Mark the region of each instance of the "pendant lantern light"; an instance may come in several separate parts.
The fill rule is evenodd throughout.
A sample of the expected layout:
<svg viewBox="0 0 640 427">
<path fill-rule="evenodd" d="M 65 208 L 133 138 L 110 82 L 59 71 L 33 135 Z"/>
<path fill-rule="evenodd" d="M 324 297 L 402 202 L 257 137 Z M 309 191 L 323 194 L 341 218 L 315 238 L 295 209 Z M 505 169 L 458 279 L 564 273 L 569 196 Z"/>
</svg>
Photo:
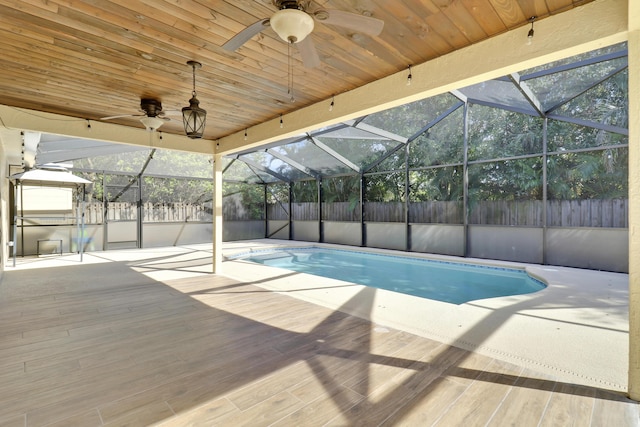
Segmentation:
<svg viewBox="0 0 640 427">
<path fill-rule="evenodd" d="M 182 108 L 183 122 L 186 135 L 190 138 L 195 139 L 202 138 L 204 131 L 206 120 L 206 110 L 199 107 L 199 101 L 196 96 L 195 83 L 195 70 L 202 67 L 201 63 L 194 61 L 188 61 L 187 64 L 193 68 L 193 87 L 192 96 L 189 102 L 190 106 Z"/>
</svg>

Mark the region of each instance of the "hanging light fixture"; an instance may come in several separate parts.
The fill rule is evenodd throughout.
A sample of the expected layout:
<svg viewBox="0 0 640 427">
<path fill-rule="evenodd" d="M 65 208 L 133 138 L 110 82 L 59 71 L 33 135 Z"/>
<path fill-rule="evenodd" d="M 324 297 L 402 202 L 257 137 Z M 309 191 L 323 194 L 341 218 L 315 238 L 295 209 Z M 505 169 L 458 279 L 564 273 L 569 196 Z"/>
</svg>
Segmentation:
<svg viewBox="0 0 640 427">
<path fill-rule="evenodd" d="M 199 101 L 196 96 L 195 83 L 195 70 L 202 67 L 201 63 L 194 61 L 188 61 L 187 64 L 193 68 L 193 87 L 192 96 L 189 102 L 190 106 L 182 108 L 183 121 L 185 132 L 188 137 L 193 139 L 202 138 L 204 131 L 206 119 L 206 110 L 199 107 Z"/>
<path fill-rule="evenodd" d="M 298 43 L 305 39 L 313 30 L 314 26 L 314 20 L 310 15 L 299 9 L 297 1 L 282 1 L 276 3 L 281 9 L 271 16 L 269 23 L 271 27 L 277 34 L 280 38 L 289 43 Z"/>
<path fill-rule="evenodd" d="M 534 35 L 534 21 L 535 21 L 537 17 L 535 16 L 533 16 L 529 18 L 529 21 L 531 25 L 531 27 L 528 32 L 527 39 L 527 45 L 529 45 L 532 43 Z"/>
</svg>

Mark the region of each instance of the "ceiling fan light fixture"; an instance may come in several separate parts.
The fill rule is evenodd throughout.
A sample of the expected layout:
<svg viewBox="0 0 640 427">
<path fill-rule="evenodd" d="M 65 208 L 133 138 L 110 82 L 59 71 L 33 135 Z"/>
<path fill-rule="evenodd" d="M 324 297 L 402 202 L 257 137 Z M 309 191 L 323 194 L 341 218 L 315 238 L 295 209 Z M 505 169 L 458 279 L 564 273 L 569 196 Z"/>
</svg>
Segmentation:
<svg viewBox="0 0 640 427">
<path fill-rule="evenodd" d="M 270 25 L 280 38 L 289 43 L 298 43 L 305 39 L 314 29 L 314 21 L 312 17 L 303 11 L 296 9 L 281 9 L 274 14 L 270 19 Z"/>
<path fill-rule="evenodd" d="M 140 120 L 147 130 L 148 131 L 152 132 L 156 130 L 163 125 L 165 121 L 157 117 L 153 117 L 145 116 L 140 119 Z"/>
<path fill-rule="evenodd" d="M 196 68 L 201 68 L 202 65 L 198 62 L 194 61 L 189 61 L 186 63 L 193 68 L 193 87 L 192 96 L 189 102 L 189 106 L 182 108 L 183 122 L 185 132 L 188 137 L 194 139 L 202 138 L 204 132 L 206 121 L 206 110 L 199 107 L 199 101 L 196 96 L 195 85 L 195 72 Z"/>
</svg>

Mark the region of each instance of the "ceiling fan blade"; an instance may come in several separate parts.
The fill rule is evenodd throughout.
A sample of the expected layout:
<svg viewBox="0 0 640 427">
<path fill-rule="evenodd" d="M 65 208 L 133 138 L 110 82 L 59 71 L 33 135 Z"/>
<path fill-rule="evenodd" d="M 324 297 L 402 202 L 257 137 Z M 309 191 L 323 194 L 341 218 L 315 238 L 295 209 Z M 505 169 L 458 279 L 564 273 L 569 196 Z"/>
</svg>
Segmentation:
<svg viewBox="0 0 640 427">
<path fill-rule="evenodd" d="M 269 19 L 261 19 L 238 33 L 222 45 L 222 48 L 228 51 L 234 51 L 236 50 L 253 37 L 265 29 L 269 27 Z"/>
<path fill-rule="evenodd" d="M 125 115 L 120 115 L 105 117 L 100 118 L 100 120 L 108 120 L 120 118 L 129 117 L 138 117 L 145 116 L 145 114 L 137 114 L 139 115 L 133 114 L 123 114 Z"/>
<path fill-rule="evenodd" d="M 317 13 L 316 18 L 319 22 L 342 27 L 361 33 L 373 36 L 377 36 L 381 33 L 385 22 L 379 19 L 339 10 L 327 10 L 326 13 L 318 14 Z"/>
<path fill-rule="evenodd" d="M 313 41 L 311 37 L 307 37 L 300 42 L 296 44 L 302 58 L 303 63 L 306 68 L 314 68 L 320 65 L 320 59 L 316 49 Z"/>
</svg>

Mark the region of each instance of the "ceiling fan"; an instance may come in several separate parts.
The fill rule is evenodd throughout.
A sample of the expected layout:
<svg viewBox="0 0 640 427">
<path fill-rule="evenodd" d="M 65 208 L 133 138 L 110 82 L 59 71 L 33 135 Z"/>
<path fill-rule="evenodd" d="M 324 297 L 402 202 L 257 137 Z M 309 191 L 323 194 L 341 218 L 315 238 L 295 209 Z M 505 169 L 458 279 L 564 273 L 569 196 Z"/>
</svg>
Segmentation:
<svg viewBox="0 0 640 427">
<path fill-rule="evenodd" d="M 108 120 L 126 117 L 141 117 L 140 120 L 148 131 L 155 131 L 167 121 L 172 120 L 169 118 L 164 116 L 165 113 L 162 108 L 161 102 L 157 100 L 148 98 L 142 98 L 140 105 L 140 112 L 144 114 L 128 114 L 105 117 L 103 117 L 99 120 Z"/>
<path fill-rule="evenodd" d="M 312 10 L 311 6 L 312 2 L 307 0 L 272 0 L 273 5 L 279 10 L 269 18 L 262 19 L 247 27 L 222 45 L 225 50 L 234 51 L 260 32 L 271 27 L 278 35 L 283 40 L 298 47 L 305 67 L 312 68 L 319 65 L 320 61 L 314 43 L 308 36 L 314 29 L 314 20 L 323 23 L 342 27 L 360 33 L 375 36 L 380 34 L 384 25 L 384 21 L 368 16 L 337 10 L 328 10 L 320 8 Z"/>
</svg>

